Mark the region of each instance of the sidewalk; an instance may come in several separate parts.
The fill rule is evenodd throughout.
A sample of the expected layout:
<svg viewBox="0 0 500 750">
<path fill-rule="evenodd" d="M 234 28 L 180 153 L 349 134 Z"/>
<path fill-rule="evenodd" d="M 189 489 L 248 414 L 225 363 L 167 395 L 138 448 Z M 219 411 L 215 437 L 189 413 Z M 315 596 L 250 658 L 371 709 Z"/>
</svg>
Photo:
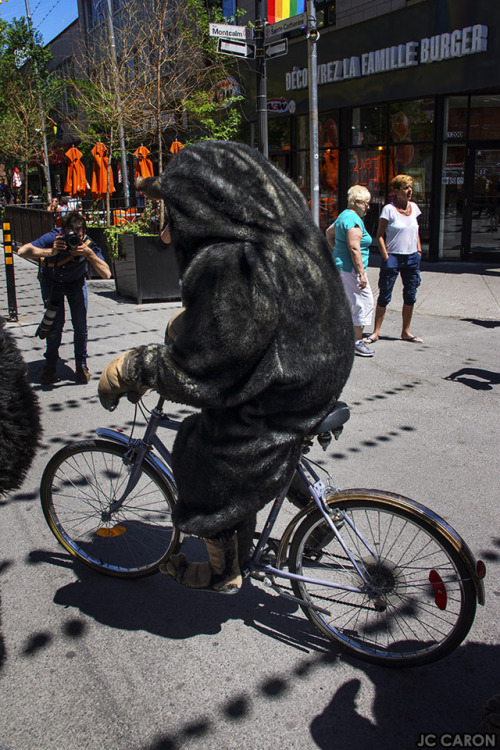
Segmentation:
<svg viewBox="0 0 500 750">
<path fill-rule="evenodd" d="M 415 314 L 463 319 L 471 319 L 500 321 L 500 255 L 499 262 L 494 264 L 448 262 L 436 263 L 423 262 L 421 272 L 422 281 L 418 291 Z M 368 267 L 368 277 L 376 301 L 380 259 L 376 255 L 374 260 L 370 259 L 375 265 Z M 394 290 L 391 306 L 399 305 L 401 298 L 401 282 L 399 277 Z"/>
<path fill-rule="evenodd" d="M 486 264 L 445 262 L 436 264 L 424 262 L 421 271 L 422 282 L 418 291 L 415 313 L 420 315 L 464 319 L 473 319 L 489 321 L 500 321 L 500 262 L 496 264 Z M 16 293 L 19 319 L 20 324 L 38 323 L 42 312 L 38 283 L 34 265 L 15 256 Z M 122 314 L 127 309 L 130 313 L 141 312 L 144 319 L 144 313 L 157 311 L 159 306 L 176 309 L 179 303 L 156 303 L 137 305 L 131 300 L 116 297 L 114 281 L 92 280 L 89 284 L 89 294 L 106 292 L 109 303 L 113 300 L 118 304 Z M 368 276 L 373 293 L 376 299 L 380 259 L 376 255 L 371 261 L 372 265 L 368 269 Z M 8 313 L 5 270 L 0 279 L 0 315 L 6 317 Z M 401 283 L 399 278 L 394 290 L 391 308 L 399 309 L 401 297 Z"/>
</svg>

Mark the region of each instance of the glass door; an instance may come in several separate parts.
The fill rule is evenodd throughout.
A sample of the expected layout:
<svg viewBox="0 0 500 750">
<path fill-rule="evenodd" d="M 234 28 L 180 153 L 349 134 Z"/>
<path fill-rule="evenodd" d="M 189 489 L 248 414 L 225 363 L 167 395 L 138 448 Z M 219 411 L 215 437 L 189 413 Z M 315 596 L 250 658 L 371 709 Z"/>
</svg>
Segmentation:
<svg viewBox="0 0 500 750">
<path fill-rule="evenodd" d="M 440 248 L 440 259 L 460 259 L 462 251 L 462 239 L 464 220 L 465 157 L 466 151 L 465 145 L 453 145 L 445 144 L 441 182 L 441 204 L 440 236 L 439 240 Z"/>
<path fill-rule="evenodd" d="M 489 260 L 494 258 L 497 263 L 500 256 L 500 145 L 496 148 L 484 148 L 476 146 L 469 149 L 467 171 L 470 178 L 467 182 L 467 192 L 465 203 L 462 243 L 464 254 L 467 259 Z"/>
</svg>

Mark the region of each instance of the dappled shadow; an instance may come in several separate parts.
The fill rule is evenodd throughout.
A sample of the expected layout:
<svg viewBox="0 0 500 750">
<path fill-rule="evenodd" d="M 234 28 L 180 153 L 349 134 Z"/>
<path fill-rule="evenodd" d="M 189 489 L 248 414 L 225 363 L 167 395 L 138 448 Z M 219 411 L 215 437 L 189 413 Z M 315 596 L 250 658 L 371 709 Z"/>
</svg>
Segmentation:
<svg viewBox="0 0 500 750">
<path fill-rule="evenodd" d="M 294 700 L 294 687 L 307 680 L 311 691 L 321 690 L 324 695 L 326 686 L 333 683 L 337 688 L 323 711 L 310 721 L 311 739 L 320 750 L 364 750 L 369 747 L 382 747 L 387 750 L 416 747 L 422 733 L 480 733 L 482 707 L 498 688 L 495 665 L 500 655 L 500 646 L 468 643 L 446 659 L 428 666 L 404 670 L 390 670 L 340 658 L 331 653 L 316 654 L 298 662 L 291 671 L 252 680 L 245 693 L 231 696 L 222 704 L 211 706 L 210 715 L 191 716 L 188 721 L 168 727 L 151 742 L 141 746 L 140 750 L 178 750 L 184 747 L 205 747 L 209 736 L 212 743 L 222 725 L 240 725 L 256 716 L 263 700 L 280 701 L 284 717 L 290 706 L 286 703 Z M 348 662 L 361 673 L 366 675 L 372 684 L 369 695 L 374 692 L 373 703 L 368 702 L 360 678 L 354 677 L 339 685 L 335 675 L 341 675 L 343 661 Z M 272 727 L 268 727 L 267 746 L 273 746 Z"/>
</svg>

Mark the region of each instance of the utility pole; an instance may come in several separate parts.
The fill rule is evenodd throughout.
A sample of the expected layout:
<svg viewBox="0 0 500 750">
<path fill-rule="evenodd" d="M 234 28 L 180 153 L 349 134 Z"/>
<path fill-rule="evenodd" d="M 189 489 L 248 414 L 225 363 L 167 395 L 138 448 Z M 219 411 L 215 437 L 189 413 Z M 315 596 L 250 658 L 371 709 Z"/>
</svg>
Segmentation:
<svg viewBox="0 0 500 750">
<path fill-rule="evenodd" d="M 311 195 L 311 214 L 315 224 L 319 227 L 319 140 L 318 127 L 319 123 L 318 110 L 318 89 L 317 66 L 317 42 L 319 38 L 319 32 L 316 26 L 316 10 L 314 0 L 307 0 L 307 29 L 309 68 L 309 118 L 310 140 L 310 173 Z"/>
<path fill-rule="evenodd" d="M 116 48 L 114 30 L 112 15 L 112 5 L 111 0 L 107 0 L 108 16 L 108 25 L 113 57 L 113 61 L 116 92 L 116 97 L 118 113 L 118 123 L 121 157 L 125 208 L 129 207 L 129 186 L 127 160 L 125 147 L 124 130 L 123 125 L 121 96 L 119 82 L 117 60 Z"/>
<path fill-rule="evenodd" d="M 50 204 L 52 200 L 51 179 L 50 175 L 49 160 L 45 124 L 45 115 L 41 96 L 39 88 L 39 72 L 35 61 L 34 61 L 36 80 L 38 95 L 41 120 L 41 130 L 43 142 L 44 160 L 43 167 L 47 190 L 47 199 Z M 29 31 L 32 39 L 34 43 L 33 29 L 29 3 L 29 0 L 25 0 L 26 11 Z"/>
<path fill-rule="evenodd" d="M 255 7 L 255 15 L 256 19 L 255 28 L 256 56 L 257 84 L 257 109 L 258 131 L 258 147 L 261 153 L 267 158 L 269 157 L 268 146 L 267 94 L 266 64 L 264 43 L 265 33 L 265 4 L 264 0 L 256 0 Z"/>
</svg>

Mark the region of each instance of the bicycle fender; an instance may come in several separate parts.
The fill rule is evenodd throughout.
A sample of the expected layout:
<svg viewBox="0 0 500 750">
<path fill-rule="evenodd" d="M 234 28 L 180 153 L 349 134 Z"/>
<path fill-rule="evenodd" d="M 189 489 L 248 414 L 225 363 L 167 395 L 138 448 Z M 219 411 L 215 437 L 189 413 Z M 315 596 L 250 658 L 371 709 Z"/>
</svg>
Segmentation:
<svg viewBox="0 0 500 750">
<path fill-rule="evenodd" d="M 346 489 L 329 495 L 326 501 L 328 505 L 334 506 L 339 502 L 352 499 L 361 499 L 366 502 L 375 501 L 381 501 L 404 510 L 409 510 L 432 525 L 441 533 L 460 555 L 470 573 L 475 586 L 478 604 L 485 605 L 485 594 L 483 580 L 478 577 L 476 570 L 476 561 L 469 547 L 459 534 L 442 518 L 429 508 L 409 498 L 386 491 L 363 489 Z M 292 534 L 298 524 L 308 513 L 317 508 L 316 503 L 312 502 L 300 511 L 291 521 L 283 534 L 277 556 L 277 563 L 283 562 L 286 558 L 286 551 L 290 542 Z"/>
<path fill-rule="evenodd" d="M 149 453 L 145 456 L 144 461 L 167 479 L 171 487 L 176 498 L 177 498 L 177 488 L 171 467 L 167 465 L 156 456 L 151 453 Z M 97 437 L 109 440 L 127 447 L 129 446 L 129 437 L 126 435 L 111 429 L 105 428 L 98 428 L 96 431 Z"/>
</svg>

